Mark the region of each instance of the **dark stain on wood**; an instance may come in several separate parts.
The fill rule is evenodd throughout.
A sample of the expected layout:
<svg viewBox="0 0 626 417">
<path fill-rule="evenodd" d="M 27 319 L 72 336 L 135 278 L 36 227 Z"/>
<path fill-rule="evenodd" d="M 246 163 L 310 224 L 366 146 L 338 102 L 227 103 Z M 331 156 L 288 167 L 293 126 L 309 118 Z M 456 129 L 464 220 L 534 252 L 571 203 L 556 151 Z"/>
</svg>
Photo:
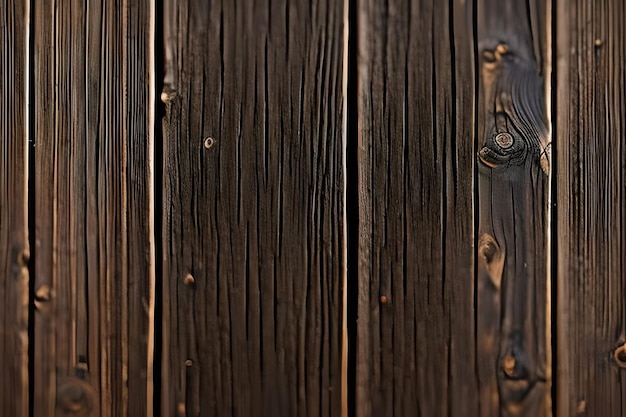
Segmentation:
<svg viewBox="0 0 626 417">
<path fill-rule="evenodd" d="M 164 121 L 163 262 L 163 317 L 162 416 L 339 416 L 341 412 L 341 289 L 346 260 L 344 254 L 343 111 L 344 4 L 340 1 L 234 1 L 218 2 L 166 0 L 165 5 L 165 85 L 161 97 L 167 109 Z"/>
</svg>

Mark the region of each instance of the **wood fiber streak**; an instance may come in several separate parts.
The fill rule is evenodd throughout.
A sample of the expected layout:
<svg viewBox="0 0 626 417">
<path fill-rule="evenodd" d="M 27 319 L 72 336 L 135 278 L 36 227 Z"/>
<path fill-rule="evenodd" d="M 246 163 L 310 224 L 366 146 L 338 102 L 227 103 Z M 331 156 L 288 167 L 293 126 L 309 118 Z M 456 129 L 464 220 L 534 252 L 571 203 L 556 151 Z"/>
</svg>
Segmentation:
<svg viewBox="0 0 626 417">
<path fill-rule="evenodd" d="M 3 368 L 0 380 L 0 416 L 27 417 L 29 412 L 28 397 L 28 323 L 29 277 L 28 266 L 29 257 L 27 192 L 28 160 L 26 105 L 27 98 L 28 10 L 28 1 L 0 2 L 0 301 L 3 310 L 0 322 L 0 362 Z"/>
<path fill-rule="evenodd" d="M 165 2 L 165 85 L 161 98 L 165 104 L 163 162 L 163 335 L 162 416 L 338 416 L 341 412 L 341 285 L 345 267 L 343 217 L 342 117 L 343 31 L 344 5 L 339 1 L 280 0 L 251 2 L 242 0 L 218 2 L 169 0 Z"/>
<path fill-rule="evenodd" d="M 440 1 L 358 0 L 358 18 L 358 112 L 359 262 L 356 391 L 356 413 L 359 417 L 400 416 L 478 416 L 479 412 L 475 355 L 473 171 L 474 167 L 474 64 L 472 36 L 472 1 Z"/>
<path fill-rule="evenodd" d="M 547 351 L 550 340 L 546 340 L 548 311 L 547 293 L 549 286 L 547 263 L 548 249 L 547 218 L 550 164 L 550 140 L 545 109 L 543 82 L 546 51 L 546 4 L 542 1 L 510 0 L 478 0 L 477 28 L 479 61 L 478 138 L 479 181 L 478 186 L 479 224 L 477 247 L 477 357 L 481 408 L 480 417 L 508 416 L 545 416 L 550 414 L 550 371 L 547 361 Z"/>
<path fill-rule="evenodd" d="M 626 31 L 623 23 L 626 19 L 626 6 L 622 0 L 581 0 L 573 2 L 558 0 L 556 13 L 559 18 L 557 37 L 556 119 L 557 179 L 557 246 L 558 260 L 557 361 L 558 379 L 557 408 L 559 417 L 580 416 L 592 417 L 611 416 L 626 417 L 626 353 L 616 356 L 615 351 L 626 342 L 626 157 L 624 134 L 626 130 Z"/>
<path fill-rule="evenodd" d="M 147 416 L 150 402 L 148 331 L 151 318 L 150 290 L 152 285 L 150 251 L 149 195 L 150 179 L 148 126 L 149 92 L 148 79 L 149 1 L 123 2 L 76 1 L 34 1 L 34 74 L 36 227 L 35 270 L 35 308 L 34 416 Z"/>
</svg>

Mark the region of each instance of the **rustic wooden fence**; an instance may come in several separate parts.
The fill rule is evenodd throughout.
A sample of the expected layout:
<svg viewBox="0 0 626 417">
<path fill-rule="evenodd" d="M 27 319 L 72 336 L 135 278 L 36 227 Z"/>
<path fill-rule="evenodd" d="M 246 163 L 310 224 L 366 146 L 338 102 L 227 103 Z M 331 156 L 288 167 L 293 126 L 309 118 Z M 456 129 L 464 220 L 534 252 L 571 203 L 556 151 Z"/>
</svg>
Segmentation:
<svg viewBox="0 0 626 417">
<path fill-rule="evenodd" d="M 626 28 L 626 4 L 621 0 L 222 0 L 7 0 L 0 3 L 0 294 L 3 312 L 0 324 L 0 416 L 279 416 L 626 417 Z"/>
</svg>

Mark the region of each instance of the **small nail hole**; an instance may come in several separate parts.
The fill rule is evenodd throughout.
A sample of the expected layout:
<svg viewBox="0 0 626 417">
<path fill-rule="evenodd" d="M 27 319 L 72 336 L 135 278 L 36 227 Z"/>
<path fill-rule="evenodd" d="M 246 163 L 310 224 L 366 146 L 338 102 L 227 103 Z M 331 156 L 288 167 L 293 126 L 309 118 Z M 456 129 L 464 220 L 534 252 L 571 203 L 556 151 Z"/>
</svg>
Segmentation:
<svg viewBox="0 0 626 417">
<path fill-rule="evenodd" d="M 204 141 L 204 146 L 206 149 L 210 149 L 215 143 L 216 141 L 215 139 L 211 137 L 206 137 Z"/>
</svg>

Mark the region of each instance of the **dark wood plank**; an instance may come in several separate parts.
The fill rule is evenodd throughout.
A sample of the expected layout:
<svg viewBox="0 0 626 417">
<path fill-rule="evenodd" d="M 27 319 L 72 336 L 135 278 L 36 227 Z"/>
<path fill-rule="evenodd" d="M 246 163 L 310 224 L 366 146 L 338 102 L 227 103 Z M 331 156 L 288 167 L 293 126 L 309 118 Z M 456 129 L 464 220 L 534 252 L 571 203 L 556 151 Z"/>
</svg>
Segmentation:
<svg viewBox="0 0 626 417">
<path fill-rule="evenodd" d="M 3 369 L 0 378 L 0 415 L 6 416 L 27 417 L 29 412 L 28 395 L 28 328 L 29 276 L 28 265 L 29 257 L 27 192 L 28 170 L 28 122 L 27 118 L 29 1 L 0 2 L 0 302 L 2 309 L 0 324 L 0 361 Z"/>
<path fill-rule="evenodd" d="M 166 0 L 165 4 L 166 74 L 162 99 L 166 104 L 164 127 L 163 272 L 163 339 L 162 416 L 338 416 L 341 412 L 341 288 L 345 272 L 343 130 L 344 2 L 325 0 L 226 1 L 220 2 Z"/>
<path fill-rule="evenodd" d="M 478 141 L 479 172 L 478 199 L 479 209 L 477 299 L 477 338 L 478 370 L 482 416 L 542 416 L 550 414 L 550 389 L 548 356 L 550 339 L 546 340 L 548 309 L 548 204 L 550 161 L 550 139 L 542 78 L 545 74 L 547 5 L 543 1 L 509 0 L 479 0 L 477 25 L 479 62 Z"/>
<path fill-rule="evenodd" d="M 359 220 L 359 263 L 356 392 L 356 412 L 359 417 L 400 416 L 479 416 L 475 350 L 473 181 L 474 177 L 474 64 L 472 36 L 472 2 L 459 0 L 450 2 L 383 0 L 359 0 L 357 4 L 358 14 Z"/>
<path fill-rule="evenodd" d="M 154 283 L 150 215 L 151 201 L 149 115 L 149 47 L 152 41 L 149 31 L 149 2 L 76 1 L 43 1 L 34 3 L 35 178 L 36 202 L 34 411 L 35 416 L 143 416 L 152 415 L 150 347 Z"/>
<path fill-rule="evenodd" d="M 626 416 L 626 287 L 626 178 L 624 169 L 626 146 L 624 141 L 626 106 L 626 4 L 621 0 L 581 0 L 573 2 L 560 0 L 556 2 L 557 29 L 556 126 L 555 135 L 557 155 L 557 251 L 558 255 L 557 366 L 558 375 L 557 416 Z"/>
</svg>

